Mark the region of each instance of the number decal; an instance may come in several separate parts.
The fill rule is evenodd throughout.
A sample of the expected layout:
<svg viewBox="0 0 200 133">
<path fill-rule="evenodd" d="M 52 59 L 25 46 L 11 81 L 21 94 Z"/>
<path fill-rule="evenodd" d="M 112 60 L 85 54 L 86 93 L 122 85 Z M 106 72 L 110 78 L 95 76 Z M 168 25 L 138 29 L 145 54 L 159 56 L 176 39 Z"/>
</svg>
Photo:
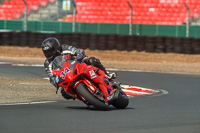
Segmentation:
<svg viewBox="0 0 200 133">
<path fill-rule="evenodd" d="M 65 73 L 63 72 L 61 72 L 60 76 L 63 80 L 65 77 Z"/>
<path fill-rule="evenodd" d="M 63 80 L 65 78 L 66 74 L 70 72 L 70 69 L 66 68 L 65 67 L 64 71 L 61 72 L 60 76 Z"/>
<path fill-rule="evenodd" d="M 64 73 L 65 71 L 65 74 L 70 72 L 70 69 L 66 68 L 65 67 Z"/>
</svg>

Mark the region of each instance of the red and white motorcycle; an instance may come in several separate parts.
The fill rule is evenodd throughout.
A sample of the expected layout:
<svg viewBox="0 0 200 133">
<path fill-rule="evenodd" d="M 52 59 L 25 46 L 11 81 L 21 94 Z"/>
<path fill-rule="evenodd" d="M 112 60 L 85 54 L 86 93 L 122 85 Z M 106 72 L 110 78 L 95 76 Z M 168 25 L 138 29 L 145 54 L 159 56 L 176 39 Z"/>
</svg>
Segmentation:
<svg viewBox="0 0 200 133">
<path fill-rule="evenodd" d="M 88 105 L 92 105 L 96 108 L 102 110 L 107 110 L 109 107 L 109 105 L 112 105 L 118 109 L 123 109 L 127 107 L 129 102 L 129 100 L 127 96 L 122 90 L 118 84 L 114 84 L 114 85 L 106 78 L 105 73 L 101 70 L 91 65 L 88 65 L 75 58 L 75 57 L 69 54 L 67 55 L 63 55 L 56 57 L 53 61 L 53 74 L 56 75 L 57 82 L 59 87 L 62 87 L 61 93 L 64 95 L 67 94 L 82 101 L 86 104 Z M 112 93 L 114 91 L 117 93 Z"/>
</svg>

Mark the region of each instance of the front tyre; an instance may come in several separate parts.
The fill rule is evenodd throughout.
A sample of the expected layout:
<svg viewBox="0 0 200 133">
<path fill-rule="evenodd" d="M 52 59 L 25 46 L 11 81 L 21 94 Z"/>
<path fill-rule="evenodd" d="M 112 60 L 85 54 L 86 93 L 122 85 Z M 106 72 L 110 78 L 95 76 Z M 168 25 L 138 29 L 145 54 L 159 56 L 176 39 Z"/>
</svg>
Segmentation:
<svg viewBox="0 0 200 133">
<path fill-rule="evenodd" d="M 65 92 L 65 88 L 63 86 L 61 89 L 61 93 L 64 98 L 68 100 L 70 99 L 74 99 L 75 101 L 75 97 L 70 96 L 70 95 Z"/>
<path fill-rule="evenodd" d="M 81 94 L 84 99 L 96 108 L 100 110 L 108 110 L 109 105 L 108 105 L 102 101 L 101 101 L 90 92 L 88 92 L 90 91 L 86 89 L 88 88 L 85 88 L 83 83 L 79 83 L 76 88 L 77 91 L 79 91 L 77 92 Z"/>
<path fill-rule="evenodd" d="M 115 108 L 119 109 L 123 109 L 127 107 L 129 103 L 129 100 L 126 94 L 121 90 L 120 89 L 118 96 L 118 98 L 112 102 L 112 104 Z"/>
</svg>

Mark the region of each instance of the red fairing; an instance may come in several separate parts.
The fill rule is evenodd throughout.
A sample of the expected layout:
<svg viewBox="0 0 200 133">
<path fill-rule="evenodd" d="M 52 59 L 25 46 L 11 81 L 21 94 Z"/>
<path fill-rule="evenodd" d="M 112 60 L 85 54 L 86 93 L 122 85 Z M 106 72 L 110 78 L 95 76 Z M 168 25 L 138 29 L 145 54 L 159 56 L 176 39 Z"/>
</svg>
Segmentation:
<svg viewBox="0 0 200 133">
<path fill-rule="evenodd" d="M 108 89 L 112 90 L 112 88 L 110 84 L 108 86 L 104 81 L 105 74 L 102 70 L 98 70 L 97 74 L 95 71 L 97 68 L 91 65 L 89 65 L 89 66 L 76 60 L 70 60 L 70 56 L 68 55 L 66 55 L 65 59 L 63 63 L 64 63 L 61 69 L 59 70 L 53 70 L 53 74 L 63 79 L 63 82 L 58 84 L 60 85 L 58 86 L 64 87 L 66 88 L 66 92 L 67 92 L 72 95 L 76 95 L 78 99 L 79 99 L 85 102 L 81 95 L 76 93 L 76 89 L 75 89 L 79 83 L 83 83 L 91 90 L 89 91 L 95 92 L 98 86 L 99 88 L 100 89 L 101 89 L 104 95 L 106 101 L 107 101 L 107 97 L 109 96 L 107 88 Z M 77 79 L 78 75 L 80 78 L 80 75 L 82 75 L 80 79 L 78 77 Z M 71 84 L 71 83 L 74 83 L 72 87 Z M 99 84 L 96 87 L 95 85 Z M 78 81 L 76 80 L 78 79 Z"/>
</svg>

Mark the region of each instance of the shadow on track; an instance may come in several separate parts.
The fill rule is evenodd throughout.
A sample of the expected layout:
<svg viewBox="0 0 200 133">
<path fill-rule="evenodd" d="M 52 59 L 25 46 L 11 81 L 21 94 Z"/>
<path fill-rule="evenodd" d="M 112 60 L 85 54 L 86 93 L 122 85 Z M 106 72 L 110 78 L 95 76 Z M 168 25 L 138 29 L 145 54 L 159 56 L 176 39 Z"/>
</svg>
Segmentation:
<svg viewBox="0 0 200 133">
<path fill-rule="evenodd" d="M 66 107 L 67 109 L 78 110 L 83 110 L 96 111 L 101 111 L 103 110 L 99 110 L 92 106 L 88 107 L 82 106 L 70 106 Z M 111 108 L 110 106 L 108 110 L 105 111 L 109 111 L 120 110 L 132 110 L 135 108 L 128 107 L 124 109 L 117 109 L 111 106 Z"/>
</svg>

